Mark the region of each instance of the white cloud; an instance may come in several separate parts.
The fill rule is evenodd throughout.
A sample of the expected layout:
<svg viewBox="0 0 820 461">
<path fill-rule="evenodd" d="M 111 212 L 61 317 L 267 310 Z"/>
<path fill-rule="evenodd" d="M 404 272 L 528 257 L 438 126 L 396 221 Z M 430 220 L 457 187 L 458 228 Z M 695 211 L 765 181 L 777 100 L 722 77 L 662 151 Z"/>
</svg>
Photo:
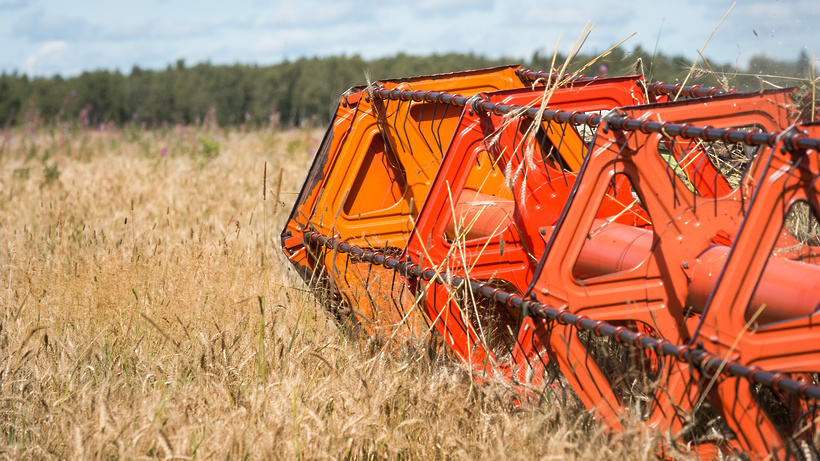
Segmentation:
<svg viewBox="0 0 820 461">
<path fill-rule="evenodd" d="M 39 49 L 33 54 L 26 59 L 25 70 L 28 75 L 36 75 L 37 73 L 35 68 L 39 62 L 44 58 L 54 58 L 63 54 L 68 47 L 68 43 L 64 41 L 56 40 L 52 41 L 47 41 L 40 45 Z"/>
<path fill-rule="evenodd" d="M 299 2 L 280 2 L 273 11 L 267 14 L 263 24 L 265 26 L 296 28 L 313 28 L 335 24 L 342 25 L 351 23 L 351 18 L 359 22 L 366 13 L 354 7 L 340 2 L 326 2 L 303 1 Z"/>
<path fill-rule="evenodd" d="M 640 44 L 646 51 L 655 49 L 667 55 L 683 55 L 692 60 L 731 3 L 716 6 L 711 0 L 690 0 L 684 14 L 680 8 L 659 8 L 656 0 L 617 2 L 610 0 L 588 0 L 583 7 L 553 0 L 412 0 L 391 4 L 370 0 L 236 0 L 228 4 L 221 2 L 195 2 L 191 0 L 156 0 L 140 3 L 104 2 L 97 0 L 68 0 L 46 3 L 39 0 L 0 0 L 0 50 L 0 70 L 34 71 L 38 75 L 102 68 L 161 67 L 182 56 L 190 65 L 206 59 L 218 64 L 238 62 L 267 64 L 303 56 L 358 55 L 370 58 L 404 52 L 410 54 L 469 52 L 490 57 L 529 58 L 536 49 L 551 55 L 561 37 L 560 52 L 567 53 L 588 20 L 598 23 L 584 47 L 586 53 L 601 52 L 634 32 L 639 34 L 624 44 L 629 50 Z M 820 0 L 780 0 L 776 2 L 740 1 L 710 43 L 703 55 L 718 63 L 748 60 L 748 56 L 763 52 L 774 58 L 795 59 L 801 49 L 818 47 L 814 24 L 820 23 Z"/>
</svg>

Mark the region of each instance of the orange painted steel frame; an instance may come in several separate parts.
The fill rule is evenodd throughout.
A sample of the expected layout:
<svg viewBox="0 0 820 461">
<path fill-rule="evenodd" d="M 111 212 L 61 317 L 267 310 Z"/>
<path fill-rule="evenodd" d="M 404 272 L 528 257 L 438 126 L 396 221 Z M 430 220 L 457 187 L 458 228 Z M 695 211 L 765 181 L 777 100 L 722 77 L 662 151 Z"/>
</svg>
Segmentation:
<svg viewBox="0 0 820 461">
<path fill-rule="evenodd" d="M 377 247 L 392 239 L 400 248 L 409 230 L 408 217 L 416 213 L 408 207 L 412 198 L 418 206 L 423 201 L 446 145 L 438 146 L 434 140 L 449 141 L 461 111 L 459 107 L 413 101 L 372 101 L 359 87 L 349 96 L 343 96 L 333 121 L 322 144 L 289 220 L 287 229 L 294 235 L 309 223 L 319 231 L 335 233 L 346 239 L 361 239 L 362 235 L 373 235 Z M 467 94 L 522 86 L 515 73 L 516 66 L 457 73 L 377 82 L 387 88 L 402 88 L 424 90 L 435 88 Z M 397 116 L 402 128 L 394 127 Z M 407 123 L 409 118 L 415 119 L 416 124 Z"/>
<path fill-rule="evenodd" d="M 761 368 L 780 369 L 801 376 L 817 371 L 820 360 L 812 323 L 819 303 L 812 282 L 820 282 L 820 269 L 771 256 L 773 250 L 793 245 L 795 240 L 782 232 L 783 217 L 790 204 L 799 199 L 808 200 L 817 210 L 819 193 L 817 152 L 808 152 L 802 157 L 779 155 L 777 149 L 760 157 L 741 188 L 734 191 L 707 159 L 705 148 L 655 134 L 598 129 L 593 153 L 571 195 L 565 214 L 554 229 L 537 219 L 556 220 L 541 212 L 525 219 L 517 208 L 510 219 L 507 207 L 496 221 L 484 219 L 459 200 L 462 189 L 445 190 L 445 207 L 430 206 L 443 173 L 439 172 L 433 189 L 419 216 L 417 234 L 447 235 L 447 219 L 431 221 L 438 226 L 435 234 L 423 232 L 427 209 L 460 210 L 486 224 L 492 236 L 477 231 L 473 250 L 485 251 L 503 260 L 506 250 L 523 252 L 523 261 L 533 263 L 525 250 L 545 245 L 535 235 L 552 236 L 535 285 L 536 296 L 590 318 L 650 324 L 655 333 L 674 342 L 697 341 L 708 350 Z M 570 328 L 555 327 L 549 334 L 540 323 L 534 339 L 531 319 L 520 331 L 519 344 L 532 348 L 517 353 L 535 357 L 541 344 L 549 344 L 557 354 L 559 365 L 584 401 L 593 400 L 612 427 L 624 410 L 618 395 Z M 716 99 L 699 112 L 689 108 L 689 117 L 676 115 L 687 103 L 624 108 L 629 117 L 724 126 L 755 126 L 769 131 L 789 124 L 783 93 L 770 92 L 755 99 L 753 94 Z M 776 450 L 783 450 L 787 443 L 773 421 L 757 403 L 747 382 L 721 376 L 712 395 L 716 408 L 724 414 L 739 440 L 728 445 L 760 455 Z M 590 232 L 579 243 L 566 231 L 596 227 L 609 212 L 589 213 L 599 201 L 607 204 L 613 193 L 611 179 L 616 174 L 628 177 L 653 219 L 654 232 L 608 222 L 604 242 L 591 241 Z M 704 380 L 694 380 L 686 363 L 665 363 L 668 379 L 665 391 L 656 394 L 648 412 L 650 424 L 679 432 L 684 423 L 674 412 L 692 412 L 695 399 L 708 390 Z M 523 162 L 516 141 L 521 131 L 521 120 L 498 131 L 497 146 L 508 146 L 511 153 L 473 150 L 483 167 L 460 171 L 469 201 L 492 197 L 481 192 L 489 179 L 497 189 L 500 183 L 492 172 L 508 163 L 515 169 Z M 397 122 L 390 123 L 387 109 L 376 113 L 382 128 L 382 146 L 403 142 Z M 478 251 L 448 266 L 449 270 L 495 269 L 486 279 L 498 278 L 499 262 L 476 266 Z M 519 179 L 514 184 L 528 194 L 506 193 L 508 199 L 523 207 L 538 200 L 540 189 Z M 707 303 L 714 281 L 712 275 L 721 269 L 740 222 L 744 223 L 711 303 Z M 750 311 L 762 302 L 769 306 L 762 317 L 766 324 L 745 335 Z M 773 274 L 793 280 L 784 301 L 770 295 Z M 471 350 L 486 348 L 463 320 L 460 329 L 467 332 L 457 343 Z M 683 168 L 690 184 L 683 184 L 660 154 L 661 145 Z M 809 247 L 793 252 L 775 252 L 816 262 L 820 257 Z M 518 239 L 505 240 L 497 224 L 514 225 Z M 530 169 L 530 180 L 539 173 L 564 174 L 545 161 L 543 170 Z M 699 320 L 703 304 L 707 306 L 697 334 L 690 340 L 689 329 Z M 435 258 L 423 243 L 419 263 L 430 262 Z M 816 417 L 816 410 L 799 401 L 794 407 Z M 757 193 L 745 222 L 743 212 L 753 190 Z M 362 209 L 343 198 L 340 203 L 350 212 Z M 389 178 L 390 187 L 407 180 L 401 174 Z M 563 163 L 580 158 L 565 148 Z M 683 307 L 694 307 L 694 315 L 685 319 Z M 799 127 L 819 136 L 817 125 Z M 468 131 L 453 141 L 467 144 Z M 694 154 L 702 157 L 702 161 L 683 163 Z M 572 210 L 593 204 L 585 214 Z M 475 131 L 475 143 L 487 141 Z M 563 237 L 567 246 L 554 250 Z M 365 174 L 359 185 L 372 183 Z M 433 304 L 437 315 L 446 308 Z M 628 186 L 615 189 L 619 194 L 628 191 Z M 795 348 L 795 334 L 803 341 Z M 398 120 L 399 107 L 390 113 Z M 648 278 L 642 285 L 634 276 Z M 336 261 L 336 254 L 321 259 Z M 528 236 L 532 246 L 523 246 Z M 348 100 L 364 94 L 348 95 Z"/>
<path fill-rule="evenodd" d="M 464 114 L 430 192 L 422 208 L 404 255 L 424 266 L 431 266 L 459 274 L 468 273 L 473 280 L 496 280 L 522 291 L 530 284 L 537 258 L 545 246 L 537 234 L 522 233 L 520 227 L 524 221 L 538 225 L 552 225 L 559 215 L 574 179 L 575 172 L 553 168 L 549 165 L 560 156 L 565 165 L 582 158 L 587 145 L 571 125 L 552 122 L 543 125 L 544 135 L 556 149 L 552 159 L 545 158 L 535 145 L 538 168 L 527 171 L 526 203 L 518 203 L 522 194 L 513 195 L 506 185 L 485 184 L 475 189 L 473 177 L 503 177 L 507 163 L 514 171 L 524 159 L 527 140 L 523 136 L 533 121 L 529 118 L 507 117 L 480 112 Z M 639 77 L 624 77 L 580 83 L 545 94 L 545 89 L 504 91 L 485 95 L 489 102 L 536 107 L 547 97 L 547 109 L 598 111 L 645 101 L 638 85 Z M 427 314 L 444 337 L 445 341 L 462 361 L 488 373 L 507 368 L 508 364 L 499 364 L 480 333 L 469 322 L 447 286 L 431 283 L 421 286 L 422 281 L 416 280 L 411 288 L 426 292 L 424 303 Z M 466 211 L 469 221 L 465 227 L 484 227 L 484 231 L 474 232 L 471 240 L 454 243 L 451 222 L 460 211 Z M 524 373 L 527 367 L 520 367 L 517 372 Z M 519 191 L 523 179 L 518 180 Z"/>
<path fill-rule="evenodd" d="M 785 260 L 772 249 L 777 247 L 788 209 L 798 201 L 808 201 L 815 216 L 820 208 L 820 154 L 814 150 L 790 152 L 784 148 L 790 137 L 783 136 L 770 152 L 745 220 L 727 259 L 716 288 L 707 307 L 693 343 L 721 357 L 732 357 L 745 365 L 803 376 L 810 382 L 809 373 L 820 373 L 820 337 L 817 289 L 820 284 L 820 267 L 808 265 L 797 270 L 800 263 Z M 770 455 L 783 456 L 788 443 L 772 417 L 756 399 L 750 382 L 729 376 L 719 376 L 710 395 L 738 437 L 739 444 L 748 452 L 762 458 Z M 779 296 L 788 300 L 789 311 L 769 315 L 776 321 L 761 325 L 751 319 L 759 304 L 753 301 L 772 269 L 780 276 Z M 798 427 L 791 430 L 806 430 L 802 437 L 812 444 L 811 436 L 816 435 L 818 411 L 816 405 L 805 402 L 790 402 L 780 396 L 786 406 L 805 413 L 804 429 Z M 808 303 L 788 286 L 801 278 L 812 286 L 814 292 Z M 802 133 L 811 137 L 820 137 L 820 124 L 797 125 L 791 136 Z M 813 246 L 810 261 L 815 263 L 819 249 Z M 765 306 L 763 311 L 772 310 L 772 306 Z"/>
<path fill-rule="evenodd" d="M 659 336 L 678 344 L 689 340 L 686 312 L 689 285 L 684 263 L 695 259 L 717 241 L 734 236 L 743 216 L 744 188 L 739 188 L 725 196 L 709 199 L 697 196 L 674 173 L 657 148 L 666 141 L 661 134 L 612 130 L 602 124 L 597 130 L 594 144 L 570 195 L 566 210 L 549 239 L 547 250 L 539 265 L 533 292 L 538 300 L 596 320 L 639 322 L 650 327 Z M 615 175 L 623 175 L 629 179 L 643 207 L 651 218 L 653 229 L 648 252 L 637 266 L 606 275 L 580 280 L 574 272 L 596 218 L 590 211 L 599 208 Z M 766 131 L 783 129 L 791 123 L 787 113 L 787 92 L 769 92 L 711 98 L 708 102 L 698 100 L 624 108 L 622 113 L 639 120 L 673 120 L 677 123 L 707 124 L 715 128 L 755 126 Z M 541 344 L 549 344 L 562 373 L 588 408 L 593 409 L 607 425 L 616 430 L 622 429 L 621 419 L 627 412 L 621 397 L 613 388 L 608 377 L 595 362 L 573 328 L 538 321 L 536 333 Z M 693 405 L 685 391 L 672 383 L 661 392 L 656 392 L 647 414 L 649 424 L 678 434 L 685 424 L 676 409 L 687 414 Z M 661 377 L 677 366 L 680 376 L 685 375 L 686 363 L 666 361 Z M 627 251 L 617 245 L 608 251 Z"/>
<path fill-rule="evenodd" d="M 365 246 L 403 248 L 412 226 L 411 219 L 426 196 L 443 154 L 456 126 L 462 108 L 446 104 L 412 101 L 372 100 L 363 88 L 355 88 L 343 95 L 282 235 L 283 248 L 296 269 L 307 282 L 326 279 L 352 303 L 356 304 L 356 295 L 368 289 L 361 280 L 352 282 L 338 273 L 347 265 L 347 256 L 331 252 L 321 255 L 311 255 L 298 236 L 308 227 Z M 434 89 L 471 95 L 480 92 L 519 87 L 524 85 L 516 75 L 517 65 L 481 70 L 375 82 L 379 87 L 421 90 Z"/>
</svg>

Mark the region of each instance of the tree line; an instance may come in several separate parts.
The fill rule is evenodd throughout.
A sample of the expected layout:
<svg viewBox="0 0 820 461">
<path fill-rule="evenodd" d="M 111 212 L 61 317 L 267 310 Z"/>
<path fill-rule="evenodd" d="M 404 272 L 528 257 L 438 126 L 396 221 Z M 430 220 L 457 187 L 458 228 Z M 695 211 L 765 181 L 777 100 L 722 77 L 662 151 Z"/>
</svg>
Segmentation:
<svg viewBox="0 0 820 461">
<path fill-rule="evenodd" d="M 403 54 L 366 61 L 358 55 L 304 58 L 268 66 L 199 64 L 188 67 L 182 59 L 162 70 L 141 69 L 135 66 L 128 75 L 118 71 L 98 70 L 71 77 L 31 77 L 16 73 L 0 74 L 0 122 L 6 127 L 27 124 L 81 123 L 89 125 L 139 123 L 154 126 L 170 123 L 194 124 L 209 120 L 220 125 L 239 126 L 281 125 L 286 126 L 320 125 L 327 123 L 340 94 L 350 87 L 366 84 L 367 80 L 403 77 L 520 63 L 537 70 L 547 70 L 554 64 L 559 69 L 567 57 L 536 52 L 527 63 L 508 58 L 490 59 L 472 54 L 436 54 L 428 56 L 411 56 Z M 723 85 L 748 90 L 776 86 L 806 86 L 812 71 L 808 54 L 804 51 L 793 61 L 756 56 L 744 70 L 730 63 L 704 65 L 702 61 L 692 70 L 692 59 L 647 51 L 639 46 L 630 51 L 618 48 L 595 62 L 595 55 L 578 55 L 573 60 L 567 71 L 583 70 L 586 75 L 622 75 L 641 73 L 646 77 L 672 83 L 684 81 L 711 86 Z"/>
</svg>

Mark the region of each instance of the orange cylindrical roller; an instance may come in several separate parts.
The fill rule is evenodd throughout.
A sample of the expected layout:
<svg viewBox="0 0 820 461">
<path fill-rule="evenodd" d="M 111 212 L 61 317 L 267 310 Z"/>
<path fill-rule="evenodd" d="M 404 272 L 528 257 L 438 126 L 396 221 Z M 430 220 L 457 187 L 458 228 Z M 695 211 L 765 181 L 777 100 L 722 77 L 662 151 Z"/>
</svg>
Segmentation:
<svg viewBox="0 0 820 461">
<path fill-rule="evenodd" d="M 446 228 L 447 235 L 453 235 L 457 234 L 456 223 L 463 223 L 466 234 L 465 238 L 469 240 L 481 237 L 489 237 L 511 224 L 514 207 L 513 202 L 494 195 L 482 193 L 474 190 L 464 189 L 453 213 L 455 219 L 449 221 Z"/>
<path fill-rule="evenodd" d="M 766 306 L 757 319 L 759 325 L 809 316 L 820 309 L 820 292 L 817 288 L 817 282 L 820 278 L 820 266 L 772 256 L 766 267 L 747 311 L 748 319 L 762 306 Z M 650 253 L 653 242 L 653 232 L 643 229 L 613 223 L 608 225 L 583 247 L 573 272 L 575 277 L 582 279 L 619 272 L 633 268 L 645 260 Z M 702 312 L 715 285 L 731 248 L 720 245 L 712 245 L 694 261 L 681 261 L 681 267 L 685 267 L 689 280 L 689 307 L 695 312 Z M 553 229 L 547 228 L 547 236 Z"/>
<path fill-rule="evenodd" d="M 817 288 L 817 282 L 820 278 L 820 266 L 780 258 L 772 257 L 769 261 L 753 297 L 746 310 L 746 318 L 751 319 L 761 306 L 765 306 L 757 319 L 757 324 L 765 324 L 808 316 L 820 309 L 820 292 Z M 690 278 L 690 301 L 696 312 L 701 312 L 706 304 L 730 251 L 728 247 L 715 245 L 693 262 Z"/>
<path fill-rule="evenodd" d="M 762 324 L 808 316 L 820 309 L 820 293 L 815 284 L 820 278 L 820 266 L 790 260 L 783 258 L 773 257 L 766 268 L 760 283 L 747 310 L 748 319 L 762 306 L 766 306 L 756 320 Z M 587 279 L 632 269 L 645 260 L 650 253 L 654 235 L 652 231 L 616 223 L 607 223 L 601 219 L 594 221 L 595 238 L 587 241 L 582 250 L 572 273 L 577 279 Z M 509 224 L 514 211 L 514 204 L 492 195 L 465 190 L 454 212 L 469 224 L 467 238 L 488 237 Z M 681 261 L 681 265 L 688 274 L 690 291 L 688 305 L 696 312 L 701 312 L 706 304 L 731 248 L 720 245 L 712 245 L 694 261 Z M 543 235 L 551 235 L 554 227 L 545 227 Z"/>
</svg>

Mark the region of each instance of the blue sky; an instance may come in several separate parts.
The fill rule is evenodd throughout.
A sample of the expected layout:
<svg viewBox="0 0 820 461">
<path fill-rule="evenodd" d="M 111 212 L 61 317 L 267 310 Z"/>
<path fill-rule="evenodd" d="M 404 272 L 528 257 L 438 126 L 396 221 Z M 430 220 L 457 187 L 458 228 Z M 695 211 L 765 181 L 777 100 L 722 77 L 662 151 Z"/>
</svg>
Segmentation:
<svg viewBox="0 0 820 461">
<path fill-rule="evenodd" d="M 470 52 L 490 57 L 509 56 L 518 60 L 530 58 L 534 52 L 568 51 L 588 21 L 597 23 L 583 49 L 587 52 L 600 52 L 637 32 L 625 45 L 630 49 L 639 44 L 650 51 L 656 47 L 667 55 L 681 54 L 692 60 L 733 2 L 696 0 L 670 2 L 639 0 L 606 1 L 502 0 L 413 0 L 394 2 L 369 0 L 351 1 L 315 0 L 235 0 L 231 1 L 149 0 L 124 2 L 113 0 L 0 0 L 0 72 L 18 72 L 36 76 L 67 75 L 103 68 L 129 72 L 133 66 L 160 69 L 182 57 L 189 64 L 207 61 L 216 64 L 271 64 L 298 57 L 343 54 L 372 58 L 403 52 L 411 54 Z M 703 53 L 716 62 L 745 64 L 755 53 L 788 60 L 796 59 L 801 49 L 814 50 L 820 60 L 820 0 L 739 1 Z"/>
</svg>

